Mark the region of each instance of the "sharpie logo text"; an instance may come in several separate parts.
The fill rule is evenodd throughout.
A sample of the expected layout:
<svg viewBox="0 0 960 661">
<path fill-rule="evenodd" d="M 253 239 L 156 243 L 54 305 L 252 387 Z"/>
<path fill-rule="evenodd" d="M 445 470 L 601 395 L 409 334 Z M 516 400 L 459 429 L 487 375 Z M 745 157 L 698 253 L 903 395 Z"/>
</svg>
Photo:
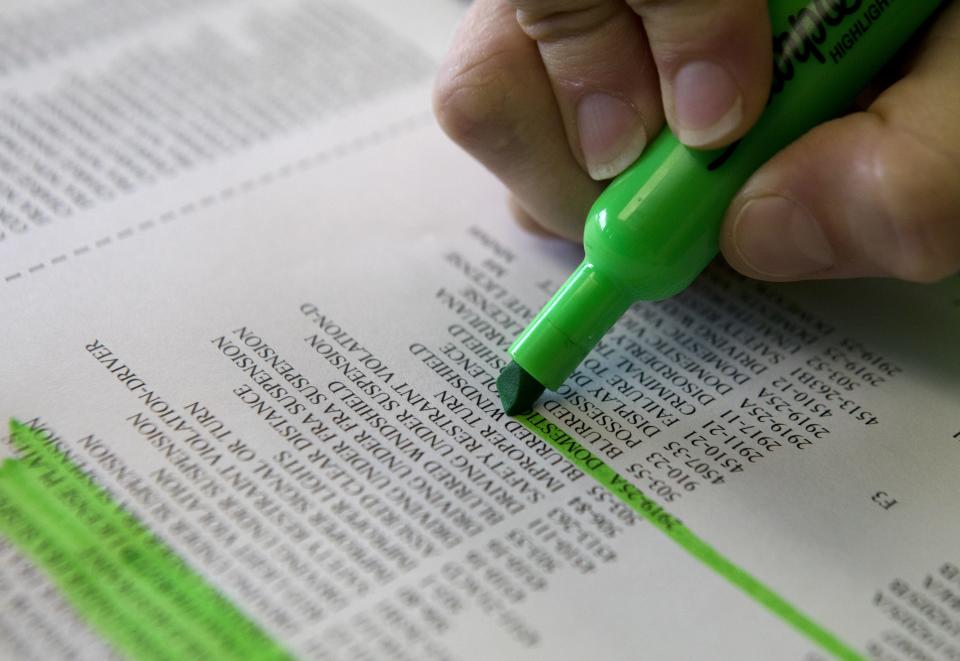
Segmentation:
<svg viewBox="0 0 960 661">
<path fill-rule="evenodd" d="M 791 29 L 774 36 L 774 67 L 771 97 L 779 93 L 787 82 L 794 77 L 795 63 L 804 63 L 812 58 L 823 64 L 826 60 L 821 46 L 825 43 L 829 30 L 842 24 L 846 19 L 860 10 L 864 0 L 813 0 L 809 5 L 787 18 Z"/>
</svg>

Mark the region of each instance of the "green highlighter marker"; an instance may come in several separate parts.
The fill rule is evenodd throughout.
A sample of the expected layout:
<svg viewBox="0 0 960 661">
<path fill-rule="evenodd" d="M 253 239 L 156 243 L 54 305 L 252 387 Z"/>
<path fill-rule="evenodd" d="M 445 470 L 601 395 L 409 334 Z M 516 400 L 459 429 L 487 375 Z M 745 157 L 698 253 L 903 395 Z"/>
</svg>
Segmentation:
<svg viewBox="0 0 960 661">
<path fill-rule="evenodd" d="M 729 203 L 750 175 L 774 154 L 814 126 L 838 115 L 935 9 L 941 0 L 771 0 L 769 7 L 773 27 L 775 59 L 773 82 L 768 106 L 752 130 L 737 143 L 723 150 L 695 151 L 683 146 L 666 128 L 639 159 L 611 183 L 589 211 L 584 234 L 585 259 L 508 350 L 513 359 L 496 382 L 504 408 L 509 415 L 529 410 L 545 388 L 557 389 L 634 301 L 663 299 L 683 291 L 718 253 L 718 231 Z"/>
</svg>

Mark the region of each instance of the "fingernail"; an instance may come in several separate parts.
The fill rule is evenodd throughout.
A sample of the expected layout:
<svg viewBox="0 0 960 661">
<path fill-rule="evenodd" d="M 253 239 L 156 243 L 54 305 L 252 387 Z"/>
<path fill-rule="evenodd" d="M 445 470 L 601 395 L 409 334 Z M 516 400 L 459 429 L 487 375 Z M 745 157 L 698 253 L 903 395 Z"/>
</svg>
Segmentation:
<svg viewBox="0 0 960 661">
<path fill-rule="evenodd" d="M 674 78 L 672 87 L 674 112 L 672 124 L 678 139 L 687 146 L 700 147 L 712 144 L 724 138 L 738 128 L 743 118 L 743 100 L 738 85 L 724 67 L 707 61 L 697 61 L 686 64 L 679 69 Z"/>
<path fill-rule="evenodd" d="M 636 160 L 647 144 L 647 134 L 637 110 L 621 99 L 604 93 L 593 93 L 581 98 L 577 108 L 577 125 L 580 144 L 589 175 L 596 180 L 609 179 L 619 174 Z"/>
<path fill-rule="evenodd" d="M 768 276 L 787 278 L 801 277 L 822 271 L 832 266 L 835 258 L 833 250 L 818 223 L 804 208 L 785 198 L 778 196 L 765 196 L 750 200 L 741 209 L 735 220 L 733 235 L 735 248 L 744 262 L 758 272 Z"/>
</svg>

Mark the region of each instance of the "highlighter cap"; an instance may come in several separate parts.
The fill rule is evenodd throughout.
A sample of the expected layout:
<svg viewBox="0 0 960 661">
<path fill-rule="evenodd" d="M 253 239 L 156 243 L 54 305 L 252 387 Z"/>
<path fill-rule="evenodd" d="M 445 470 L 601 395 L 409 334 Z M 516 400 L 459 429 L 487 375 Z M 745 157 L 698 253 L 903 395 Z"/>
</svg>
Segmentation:
<svg viewBox="0 0 960 661">
<path fill-rule="evenodd" d="M 552 390 L 558 389 L 602 337 L 603 333 L 612 326 L 634 301 L 634 297 L 605 275 L 591 263 L 584 261 L 533 320 L 510 348 L 512 358 L 543 385 Z"/>
</svg>

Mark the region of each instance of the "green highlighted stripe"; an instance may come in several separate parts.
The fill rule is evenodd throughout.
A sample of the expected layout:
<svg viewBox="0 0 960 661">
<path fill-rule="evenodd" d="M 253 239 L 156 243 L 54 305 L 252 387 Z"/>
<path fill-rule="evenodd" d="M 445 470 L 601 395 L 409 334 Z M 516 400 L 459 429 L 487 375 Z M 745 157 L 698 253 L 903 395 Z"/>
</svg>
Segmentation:
<svg viewBox="0 0 960 661">
<path fill-rule="evenodd" d="M 658 504 L 608 466 L 554 422 L 535 412 L 531 412 L 514 418 L 566 457 L 585 473 L 592 477 L 690 554 L 743 591 L 756 601 L 831 654 L 843 660 L 860 660 L 864 658 L 831 633 L 819 625 L 760 581 L 732 562 L 696 535 L 678 519 L 667 512 Z"/>
<path fill-rule="evenodd" d="M 22 457 L 4 461 L 0 469 L 0 532 L 48 574 L 77 612 L 123 655 L 137 659 L 233 658 L 256 659 L 287 659 L 286 652 L 134 517 L 35 430 L 11 420 L 11 438 Z"/>
</svg>

